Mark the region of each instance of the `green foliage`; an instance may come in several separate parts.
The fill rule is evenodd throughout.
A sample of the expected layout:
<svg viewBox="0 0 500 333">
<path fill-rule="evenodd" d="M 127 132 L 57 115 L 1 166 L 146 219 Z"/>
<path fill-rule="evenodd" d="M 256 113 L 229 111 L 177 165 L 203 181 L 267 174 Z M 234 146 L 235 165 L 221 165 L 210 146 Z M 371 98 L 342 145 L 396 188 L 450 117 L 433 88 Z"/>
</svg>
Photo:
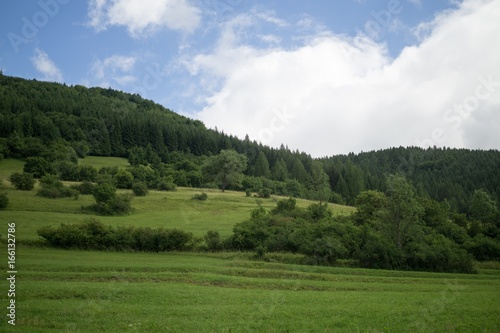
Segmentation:
<svg viewBox="0 0 500 333">
<path fill-rule="evenodd" d="M 222 240 L 220 235 L 219 232 L 215 231 L 207 231 L 207 232 L 203 238 L 208 251 L 214 252 L 222 250 L 223 246 Z"/>
<path fill-rule="evenodd" d="M 193 200 L 206 201 L 208 199 L 208 195 L 204 192 L 200 193 L 202 194 L 195 194 L 192 198 Z"/>
<path fill-rule="evenodd" d="M 331 191 L 328 177 L 324 170 L 323 166 L 320 162 L 314 161 L 312 168 L 312 174 L 311 181 L 310 185 L 312 193 L 309 197 L 319 201 L 320 207 L 323 202 L 328 202 L 331 194 Z"/>
<path fill-rule="evenodd" d="M 379 221 L 380 217 L 380 212 L 386 208 L 388 204 L 388 199 L 384 193 L 377 191 L 371 190 L 360 192 L 360 194 L 356 197 L 356 205 L 357 211 L 354 216 L 354 220 L 355 220 L 357 224 L 362 224 L 367 223 L 373 225 Z"/>
<path fill-rule="evenodd" d="M 254 166 L 254 176 L 259 177 L 270 177 L 271 173 L 269 167 L 269 163 L 265 155 L 262 151 L 260 151 Z"/>
<path fill-rule="evenodd" d="M 242 173 L 245 169 L 247 165 L 247 159 L 244 155 L 240 154 L 233 150 L 222 150 L 219 155 L 210 157 L 203 166 L 203 171 L 206 178 L 218 183 L 222 192 L 230 185 L 235 186 L 241 183 Z"/>
<path fill-rule="evenodd" d="M 272 190 L 268 188 L 262 188 L 258 193 L 258 197 L 261 198 L 270 198 L 272 193 Z"/>
<path fill-rule="evenodd" d="M 167 177 L 161 177 L 158 181 L 156 185 L 156 189 L 163 191 L 176 191 L 177 187 L 178 186 L 174 183 L 172 175 Z"/>
<path fill-rule="evenodd" d="M 36 178 L 40 178 L 44 176 L 49 174 L 53 174 L 55 170 L 52 164 L 46 159 L 42 157 L 28 157 L 24 166 L 23 172 L 27 173 L 31 173 Z M 72 162 L 67 162 L 70 163 Z"/>
<path fill-rule="evenodd" d="M 405 244 L 413 237 L 418 236 L 421 222 L 421 217 L 424 211 L 417 201 L 411 186 L 403 176 L 399 175 L 389 175 L 387 180 L 388 194 L 388 201 L 383 224 L 380 226 L 387 232 L 389 236 L 394 242 L 398 249 L 402 249 Z"/>
<path fill-rule="evenodd" d="M 115 180 L 116 186 L 118 188 L 125 189 L 129 189 L 131 188 L 134 181 L 134 176 L 129 171 L 123 170 L 118 170 L 114 176 L 113 176 Z"/>
<path fill-rule="evenodd" d="M 32 174 L 28 173 L 23 173 L 15 172 L 9 177 L 9 181 L 14 185 L 16 189 L 25 191 L 29 191 L 33 189 L 35 184 L 35 179 L 34 179 Z"/>
<path fill-rule="evenodd" d="M 94 190 L 93 195 L 97 203 L 102 203 L 107 202 L 115 198 L 116 194 L 116 188 L 112 185 L 108 183 L 101 183 L 96 186 Z"/>
<path fill-rule="evenodd" d="M 38 234 L 48 242 L 51 246 L 61 248 L 74 248 L 92 250 L 131 250 L 149 252 L 180 251 L 188 250 L 193 239 L 193 235 L 176 229 L 153 229 L 149 228 L 121 227 L 115 228 L 105 225 L 97 219 L 90 219 L 81 223 L 75 224 L 61 224 L 58 228 L 48 227 L 43 227 L 38 230 Z"/>
<path fill-rule="evenodd" d="M 73 197 L 77 200 L 79 192 L 75 189 L 63 185 L 63 183 L 59 180 L 57 176 L 53 175 L 45 175 L 40 180 L 40 188 L 37 195 L 44 197 L 50 198 Z"/>
<path fill-rule="evenodd" d="M 469 210 L 471 218 L 480 222 L 485 223 L 491 223 L 495 218 L 498 211 L 495 201 L 493 200 L 487 192 L 481 189 L 475 191 L 471 200 Z"/>
<path fill-rule="evenodd" d="M 148 188 L 146 184 L 142 182 L 135 182 L 132 186 L 132 190 L 135 196 L 146 196 L 148 192 Z"/>
<path fill-rule="evenodd" d="M 83 182 L 77 186 L 77 190 L 78 190 L 80 194 L 85 195 L 90 195 L 94 193 L 95 189 L 95 187 L 93 183 L 88 181 L 85 181 Z"/>
<path fill-rule="evenodd" d="M 9 203 L 9 199 L 6 193 L 0 193 L 0 210 L 6 209 L 8 207 Z"/>
<path fill-rule="evenodd" d="M 132 199 L 132 196 L 127 194 L 117 194 L 105 201 L 99 201 L 92 205 L 82 208 L 93 211 L 100 215 L 110 216 L 117 215 L 124 215 L 129 214 L 132 208 L 130 203 Z"/>
</svg>

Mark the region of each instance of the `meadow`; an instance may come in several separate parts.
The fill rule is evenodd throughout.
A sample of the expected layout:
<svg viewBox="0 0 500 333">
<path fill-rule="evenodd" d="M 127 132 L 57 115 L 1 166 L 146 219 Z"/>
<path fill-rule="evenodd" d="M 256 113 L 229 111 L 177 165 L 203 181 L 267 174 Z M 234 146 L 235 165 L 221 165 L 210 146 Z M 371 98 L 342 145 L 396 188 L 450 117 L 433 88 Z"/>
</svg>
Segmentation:
<svg viewBox="0 0 500 333">
<path fill-rule="evenodd" d="M 267 260 L 256 260 L 253 253 L 139 253 L 62 250 L 30 245 L 25 241 L 39 239 L 35 231 L 42 226 L 78 222 L 96 215 L 83 214 L 80 207 L 94 202 L 91 196 L 82 195 L 78 198 L 48 199 L 36 196 L 36 190 L 26 192 L 12 190 L 6 180 L 1 191 L 9 195 L 10 207 L 1 213 L 1 256 L 7 264 L 6 223 L 16 222 L 16 252 L 17 275 L 16 286 L 16 327 L 9 326 L 6 315 L 0 323 L 0 332 L 314 332 L 500 332 L 500 266 L 496 263 L 477 264 L 479 273 L 472 275 L 374 270 L 340 267 L 307 266 L 283 263 L 287 257 L 293 261 L 295 255 L 267 254 Z M 258 206 L 275 207 L 275 200 L 246 197 L 244 193 L 207 190 L 208 200 L 203 202 L 190 199 L 201 189 L 180 188 L 177 192 L 151 191 L 148 196 L 133 198 L 134 213 L 120 217 L 96 217 L 106 224 L 177 228 L 202 236 L 208 230 L 218 231 L 223 235 L 229 235 L 234 224 L 248 218 L 250 211 Z M 11 173 L 23 167 L 21 161 L 1 160 L 0 177 L 4 179 Z M 126 168 L 125 160 L 112 161 L 93 158 L 91 165 L 108 165 L 116 163 Z M 331 205 L 335 214 L 349 214 L 355 210 L 351 207 Z M 4 279 L 0 291 L 5 313 L 7 285 Z M 299 206 L 308 206 L 308 200 L 298 200 Z"/>
</svg>

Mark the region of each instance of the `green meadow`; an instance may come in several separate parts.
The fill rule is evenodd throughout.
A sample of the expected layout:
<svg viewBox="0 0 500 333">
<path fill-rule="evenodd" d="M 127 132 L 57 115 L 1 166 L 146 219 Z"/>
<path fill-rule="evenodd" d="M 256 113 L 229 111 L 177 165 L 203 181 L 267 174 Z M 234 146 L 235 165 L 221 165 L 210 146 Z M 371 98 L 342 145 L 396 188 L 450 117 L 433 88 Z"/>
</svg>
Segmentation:
<svg viewBox="0 0 500 333">
<path fill-rule="evenodd" d="M 253 253 L 139 253 L 62 250 L 30 245 L 26 241 L 39 239 L 36 232 L 40 226 L 79 222 L 92 216 L 112 226 L 127 225 L 183 229 L 201 237 L 208 230 L 218 231 L 227 237 L 235 224 L 248 218 L 250 211 L 260 205 L 271 208 L 277 199 L 260 199 L 246 197 L 244 193 L 182 188 L 175 192 L 152 191 L 145 197 L 135 197 L 132 202 L 133 214 L 119 217 L 102 217 L 82 212 L 81 207 L 93 203 L 92 196 L 80 194 L 79 198 L 49 199 L 36 196 L 36 189 L 26 192 L 13 190 L 6 179 L 11 172 L 22 170 L 22 161 L 0 160 L 0 177 L 3 181 L 2 193 L 7 193 L 10 203 L 8 209 L 0 212 L 3 268 L 6 277 L 7 253 L 6 236 L 8 223 L 16 223 L 16 327 L 7 324 L 7 280 L 0 285 L 4 312 L 0 332 L 326 332 L 500 332 L 500 266 L 496 263 L 478 263 L 478 275 L 373 270 L 341 267 L 308 266 L 282 263 L 294 261 L 294 254 L 267 254 L 267 261 L 256 260 Z M 88 158 L 81 161 L 98 167 L 116 165 L 127 167 L 126 159 Z M 331 205 L 334 214 L 349 214 L 355 210 L 351 207 Z M 193 195 L 204 191 L 209 195 L 206 202 L 191 200 Z M 298 205 L 305 207 L 311 202 L 297 199 Z"/>
</svg>

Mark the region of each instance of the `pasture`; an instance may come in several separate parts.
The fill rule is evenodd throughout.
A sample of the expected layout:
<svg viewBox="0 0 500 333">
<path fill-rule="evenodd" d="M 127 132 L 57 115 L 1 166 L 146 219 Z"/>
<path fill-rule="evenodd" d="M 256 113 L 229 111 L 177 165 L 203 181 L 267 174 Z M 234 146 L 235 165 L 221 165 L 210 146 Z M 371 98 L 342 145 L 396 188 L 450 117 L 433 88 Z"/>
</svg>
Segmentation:
<svg viewBox="0 0 500 333">
<path fill-rule="evenodd" d="M 38 239 L 36 231 L 40 226 L 79 222 L 88 217 L 95 217 L 107 224 L 176 228 L 201 236 L 209 230 L 219 231 L 223 236 L 229 235 L 234 224 L 248 218 L 250 211 L 260 205 L 270 208 L 275 206 L 274 200 L 246 197 L 244 193 L 182 188 L 175 192 L 152 191 L 145 197 L 137 197 L 132 200 L 133 213 L 127 216 L 103 217 L 82 213 L 81 206 L 93 203 L 92 195 L 81 195 L 77 198 L 49 199 L 36 196 L 36 190 L 26 192 L 13 190 L 6 180 L 0 192 L 7 193 L 10 203 L 8 209 L 1 212 L 1 256 L 7 265 L 6 223 L 16 222 L 16 255 L 17 272 L 16 287 L 16 327 L 9 326 L 6 315 L 0 323 L 0 332 L 311 332 L 500 332 L 500 270 L 498 264 L 478 264 L 479 274 L 472 275 L 374 270 L 352 268 L 308 266 L 283 263 L 290 254 L 267 254 L 267 261 L 254 260 L 252 253 L 135 253 L 62 250 L 30 246 L 25 241 Z M 3 160 L 0 164 L 0 177 L 4 178 L 23 167 L 21 161 Z M 351 207 L 331 205 L 335 214 L 349 214 L 355 210 Z M 208 194 L 208 201 L 191 200 L 192 196 L 203 191 Z M 93 158 L 91 164 L 108 166 L 115 162 Z M 7 285 L 4 280 L 1 290 L 5 313 Z M 297 200 L 299 206 L 307 206 L 309 201 Z M 120 166 L 127 166 L 122 158 Z"/>
<path fill-rule="evenodd" d="M 11 328 L 4 319 L 0 325 L 1 332 L 13 332 L 19 329 L 28 332 L 498 332 L 500 328 L 500 270 L 483 270 L 477 275 L 440 274 L 294 265 L 250 260 L 250 254 L 234 253 L 209 254 L 197 253 L 176 253 L 160 254 L 69 251 L 41 248 L 21 247 L 18 251 L 18 277 L 16 297 L 17 311 L 17 328 Z"/>
</svg>

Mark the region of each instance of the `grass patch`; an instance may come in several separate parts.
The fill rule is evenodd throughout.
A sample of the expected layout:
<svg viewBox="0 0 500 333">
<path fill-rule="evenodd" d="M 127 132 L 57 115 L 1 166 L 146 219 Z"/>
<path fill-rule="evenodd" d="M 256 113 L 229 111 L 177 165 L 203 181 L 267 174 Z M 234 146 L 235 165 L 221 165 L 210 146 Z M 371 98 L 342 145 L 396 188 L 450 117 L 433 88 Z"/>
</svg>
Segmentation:
<svg viewBox="0 0 500 333">
<path fill-rule="evenodd" d="M 97 169 L 104 167 L 117 167 L 120 169 L 124 169 L 130 166 L 129 162 L 126 158 L 114 157 L 107 157 L 91 156 L 87 156 L 84 158 L 79 160 L 79 164 L 84 165 L 89 165 L 93 166 Z"/>
</svg>

